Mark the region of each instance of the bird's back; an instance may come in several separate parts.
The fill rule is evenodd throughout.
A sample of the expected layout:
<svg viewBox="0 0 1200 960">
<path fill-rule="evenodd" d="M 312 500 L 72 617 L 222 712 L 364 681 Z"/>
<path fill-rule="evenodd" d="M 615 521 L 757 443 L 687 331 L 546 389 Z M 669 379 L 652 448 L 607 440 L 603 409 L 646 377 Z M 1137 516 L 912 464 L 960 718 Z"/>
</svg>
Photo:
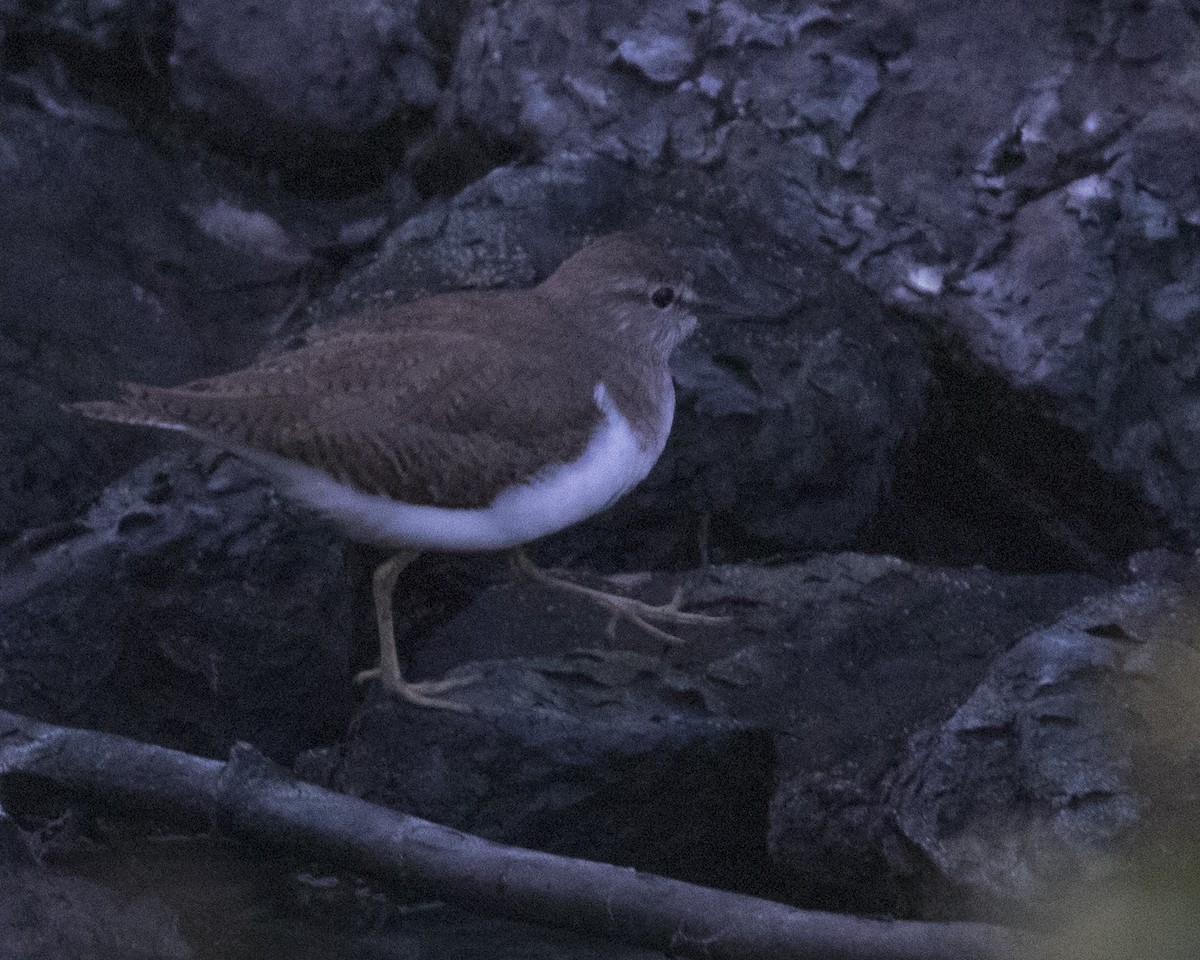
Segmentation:
<svg viewBox="0 0 1200 960">
<path fill-rule="evenodd" d="M 258 450 L 323 470 L 338 483 L 412 504 L 467 508 L 488 504 L 500 491 L 537 473 L 548 462 L 569 462 L 580 455 L 602 419 L 593 395 L 600 373 L 575 336 L 555 336 L 558 321 L 528 295 L 488 300 L 487 313 L 481 315 L 475 293 L 441 298 L 437 309 L 405 307 L 346 327 L 299 350 L 266 359 L 244 369 L 171 388 L 126 384 L 120 400 L 75 404 L 74 410 L 95 419 L 178 431 L 243 452 Z"/>
</svg>

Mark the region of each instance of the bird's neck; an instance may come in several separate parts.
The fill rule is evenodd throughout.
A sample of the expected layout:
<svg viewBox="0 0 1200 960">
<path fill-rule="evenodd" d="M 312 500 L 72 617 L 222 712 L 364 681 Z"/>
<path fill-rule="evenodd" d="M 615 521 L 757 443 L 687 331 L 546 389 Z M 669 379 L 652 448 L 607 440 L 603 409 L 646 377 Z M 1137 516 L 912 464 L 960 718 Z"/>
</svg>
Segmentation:
<svg viewBox="0 0 1200 960">
<path fill-rule="evenodd" d="M 644 448 L 661 451 L 672 423 L 675 403 L 674 385 L 666 363 L 646 363 L 644 357 L 640 364 L 614 365 L 602 375 L 606 390 L 617 409 L 630 424 Z"/>
</svg>

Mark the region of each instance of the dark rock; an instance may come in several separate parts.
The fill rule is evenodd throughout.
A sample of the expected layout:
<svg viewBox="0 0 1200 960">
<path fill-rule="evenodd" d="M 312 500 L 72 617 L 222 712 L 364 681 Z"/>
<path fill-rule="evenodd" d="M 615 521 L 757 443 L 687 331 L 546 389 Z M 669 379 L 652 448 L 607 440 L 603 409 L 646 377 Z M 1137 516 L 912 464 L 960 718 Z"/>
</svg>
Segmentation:
<svg viewBox="0 0 1200 960">
<path fill-rule="evenodd" d="M 11 819 L 0 813 L 0 945 L 5 960 L 57 960 L 68 957 L 89 958 L 128 957 L 132 960 L 188 960 L 195 954 L 181 936 L 179 916 L 148 892 L 133 898 L 119 896 L 109 889 L 83 878 L 52 873 L 37 862 L 29 852 L 29 842 Z"/>
<path fill-rule="evenodd" d="M 167 17 L 168 4 L 163 0 L 102 0 L 95 2 L 84 0 L 0 0 L 0 23 L 15 33 L 40 36 L 45 41 L 60 42 L 65 38 L 109 56 L 126 52 L 125 48 L 132 37 L 143 37 Z"/>
<path fill-rule="evenodd" d="M 152 460 L 109 488 L 94 509 L 76 525 L 11 547 L 0 560 L 0 626 L 4 655 L 0 668 L 0 700 L 7 708 L 51 722 L 91 726 L 206 755 L 221 756 L 235 740 L 248 740 L 285 762 L 299 750 L 336 738 L 349 710 L 353 590 L 347 578 L 341 543 L 310 520 L 298 521 L 279 508 L 268 488 L 230 457 L 207 454 Z"/>
<path fill-rule="evenodd" d="M 356 714 L 345 746 L 300 758 L 299 771 L 339 790 L 498 841 L 644 869 L 688 879 L 755 890 L 765 881 L 765 815 L 771 787 L 770 740 L 723 718 L 710 684 L 665 667 L 660 660 L 636 654 L 596 652 L 551 658 L 474 662 L 453 675 L 471 676 L 474 682 L 444 695 L 473 708 L 473 715 L 414 708 L 391 696 L 376 697 Z M 680 843 L 678 824 L 687 823 L 687 841 Z"/>
<path fill-rule="evenodd" d="M 1049 626 L 1032 632 L 991 667 L 982 683 L 946 723 L 914 740 L 895 798 L 897 825 L 956 888 L 992 903 L 1014 902 L 1041 910 L 1075 895 L 1079 885 L 1126 874 L 1132 861 L 1169 837 L 1182 858 L 1194 857 L 1194 811 L 1200 790 L 1194 747 L 1200 726 L 1194 691 L 1200 667 L 1194 630 L 1199 617 L 1193 572 L 1187 584 L 1152 578 L 1081 603 Z"/>
<path fill-rule="evenodd" d="M 634 68 L 650 81 L 661 84 L 675 84 L 684 79 L 694 66 L 697 58 L 696 43 L 690 35 L 687 12 L 678 5 L 662 5 L 646 14 L 635 29 L 622 35 L 614 31 L 606 38 L 617 43 L 614 59 L 616 63 Z M 586 89 L 575 80 L 576 85 L 586 97 Z"/>
<path fill-rule="evenodd" d="M 366 706 L 356 718 L 344 753 L 326 754 L 323 777 L 341 788 L 418 814 L 518 843 L 589 856 L 609 854 L 626 863 L 639 850 L 673 872 L 686 863 L 675 824 L 687 823 L 688 838 L 729 836 L 742 819 L 767 833 L 756 765 L 772 761 L 746 738 L 755 732 L 776 744 L 769 836 L 772 865 L 753 861 L 759 841 L 738 833 L 743 853 L 777 896 L 870 909 L 914 908 L 935 877 L 896 826 L 890 784 L 907 756 L 908 737 L 951 716 L 984 676 L 992 660 L 1030 629 L 1104 585 L 1090 577 L 1001 576 L 982 569 L 922 569 L 892 558 L 845 554 L 781 567 L 721 567 L 682 576 L 630 575 L 590 584 L 664 603 L 682 585 L 687 608 L 727 616 L 726 624 L 683 628 L 687 642 L 653 667 L 664 643 L 625 624 L 606 641 L 606 614 L 595 604 L 538 586 L 509 584 L 487 590 L 445 626 L 419 644 L 410 675 L 436 678 L 487 657 L 484 680 L 447 696 L 485 709 L 478 718 L 417 711 L 387 701 Z M 631 827 L 624 804 L 644 796 L 643 781 L 655 783 L 663 809 L 640 811 Z M 710 867 L 733 873 L 730 848 L 709 847 Z M 572 649 L 612 643 L 632 653 L 583 656 Z M 703 799 L 675 789 L 703 775 Z M 548 659 L 533 662 L 496 659 L 532 655 Z M 730 824 L 719 824 L 725 808 L 737 811 Z M 692 831 L 701 820 L 719 831 Z"/>
<path fill-rule="evenodd" d="M 1172 0 L 1157 0 L 1148 4 L 1131 7 L 1123 19 L 1115 51 L 1119 59 L 1135 64 L 1149 63 L 1179 55 L 1181 51 L 1180 38 L 1192 35 L 1196 25 L 1190 20 L 1186 5 Z"/>
<path fill-rule="evenodd" d="M 61 402 L 110 395 L 117 379 L 171 384 L 249 359 L 276 314 L 300 287 L 296 268 L 303 257 L 272 234 L 268 243 L 212 229 L 213 202 L 203 196 L 205 184 L 186 179 L 155 151 L 127 135 L 54 120 L 25 108 L 1 105 L 0 163 L 7 188 L 0 191 L 0 234 L 6 254 L 0 277 L 0 404 L 7 413 L 0 422 L 0 543 L 24 529 L 72 518 L 106 484 L 154 447 L 143 434 L 97 426 L 60 410 Z"/>
<path fill-rule="evenodd" d="M 861 148 L 886 214 L 920 232 L 907 254 L 914 262 L 939 262 L 953 281 L 940 297 L 950 346 L 962 339 L 975 356 L 1054 420 L 1080 435 L 1089 457 L 1194 538 L 1200 527 L 1188 433 L 1170 427 L 1190 418 L 1191 386 L 1172 369 L 1194 352 L 1191 338 L 1146 316 L 1165 290 L 1194 274 L 1196 239 L 1183 225 L 1198 206 L 1188 144 L 1194 143 L 1195 109 L 1176 107 L 1182 94 L 1178 77 L 1197 32 L 1178 3 L 1115 8 L 1112 22 L 1075 8 L 1033 10 L 1023 3 L 992 5 L 987 27 L 963 7 L 945 4 L 912 22 L 911 69 L 884 87 L 862 132 Z M 1122 67 L 1095 55 L 1108 35 L 1130 61 Z M 879 259 L 861 275 L 877 290 L 890 281 Z M 1169 295 L 1178 311 L 1187 300 Z M 962 39 L 950 54 L 949 37 Z"/>
<path fill-rule="evenodd" d="M 7 815 L 0 812 L 0 869 L 12 871 L 37 865 L 37 860 L 30 840 L 12 819 Z"/>
<path fill-rule="evenodd" d="M 997 570 L 1028 572 L 1084 571 L 1111 578 L 1121 578 L 1130 553 L 1181 542 L 1168 519 L 1148 504 L 1130 482 L 1105 470 L 1089 456 L 1090 445 L 1079 434 L 1047 417 L 1034 399 L 1013 389 L 988 369 L 939 352 L 933 355 L 933 377 L 925 419 L 915 440 L 900 452 L 891 497 L 870 527 L 863 549 L 898 554 L 915 563 L 948 565 L 981 564 Z"/>
<path fill-rule="evenodd" d="M 466 22 L 448 92 L 450 116 L 513 142 L 535 145 L 543 154 L 563 149 L 592 151 L 647 167 L 675 154 L 686 164 L 712 164 L 726 155 L 721 146 L 732 131 L 754 124 L 773 131 L 805 132 L 812 128 L 848 132 L 879 89 L 877 62 L 858 51 L 838 51 L 824 42 L 822 26 L 837 19 L 823 7 L 793 15 L 751 12 L 739 4 L 662 3 L 643 16 L 636 5 L 616 4 L 599 8 L 579 0 L 548 3 L 520 2 L 498 12 L 478 7 Z M 495 48 L 507 51 L 501 61 L 490 56 Z M 613 62 L 631 68 L 621 73 L 609 68 Z"/>
<path fill-rule="evenodd" d="M 270 154 L 277 162 L 313 164 L 320 158 L 352 153 L 371 134 L 402 120 L 412 108 L 427 110 L 436 103 L 440 85 L 434 67 L 435 52 L 417 24 L 418 4 L 404 0 L 331 4 L 299 0 L 264 5 L 248 0 L 238 3 L 184 0 L 178 4 L 175 41 L 170 60 L 173 91 L 181 108 L 202 115 L 242 152 Z"/>
<path fill-rule="evenodd" d="M 976 684 L 993 659 L 1033 625 L 1048 621 L 1068 605 L 1102 586 L 1090 577 L 1001 576 L 982 569 L 921 569 L 891 558 L 845 555 L 820 558 L 796 568 L 730 568 L 690 594 L 701 610 L 729 610 L 739 640 L 716 641 L 703 634 L 693 642 L 707 662 L 706 676 L 725 682 L 731 715 L 744 724 L 776 730 L 778 759 L 769 840 L 772 860 L 812 894 L 865 909 L 905 909 L 921 902 L 928 891 L 926 870 L 895 826 L 887 784 L 905 758 L 909 734 L 950 714 Z M 691 645 L 676 656 L 689 656 Z"/>
</svg>

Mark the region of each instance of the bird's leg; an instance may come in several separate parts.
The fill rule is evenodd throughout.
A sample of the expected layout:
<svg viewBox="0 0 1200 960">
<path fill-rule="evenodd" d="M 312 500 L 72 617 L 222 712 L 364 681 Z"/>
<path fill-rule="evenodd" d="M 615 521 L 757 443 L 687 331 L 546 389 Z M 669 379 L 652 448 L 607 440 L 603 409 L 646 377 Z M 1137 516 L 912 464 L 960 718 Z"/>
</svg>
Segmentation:
<svg viewBox="0 0 1200 960">
<path fill-rule="evenodd" d="M 380 646 L 380 667 L 360 672 L 355 678 L 358 683 L 379 676 L 383 687 L 415 705 L 438 709 L 447 709 L 462 712 L 470 712 L 470 708 L 452 701 L 439 699 L 433 695 L 471 683 L 474 678 L 463 677 L 444 680 L 410 683 L 405 681 L 401 671 L 395 640 L 393 609 L 393 595 L 399 575 L 418 555 L 418 551 L 401 551 L 377 566 L 373 576 L 373 591 Z"/>
<path fill-rule="evenodd" d="M 610 637 L 618 620 L 624 619 L 655 638 L 676 644 L 683 643 L 683 639 L 662 629 L 649 621 L 655 620 L 668 624 L 713 626 L 726 622 L 727 618 L 683 611 L 681 607 L 683 599 L 683 587 L 678 589 L 669 603 L 658 605 L 649 604 L 639 600 L 583 586 L 539 568 L 529 558 L 522 548 L 516 548 L 509 555 L 510 566 L 517 574 L 527 577 L 540 584 L 584 596 L 609 611 L 612 616 L 608 630 Z"/>
</svg>

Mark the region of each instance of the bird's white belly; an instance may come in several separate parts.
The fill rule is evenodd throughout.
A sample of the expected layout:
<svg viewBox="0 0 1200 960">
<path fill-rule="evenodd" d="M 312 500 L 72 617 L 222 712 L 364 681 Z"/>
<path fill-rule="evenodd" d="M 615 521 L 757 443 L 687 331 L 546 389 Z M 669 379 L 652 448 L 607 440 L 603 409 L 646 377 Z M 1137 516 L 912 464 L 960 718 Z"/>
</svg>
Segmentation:
<svg viewBox="0 0 1200 960">
<path fill-rule="evenodd" d="M 238 453 L 270 472 L 283 494 L 325 515 L 352 539 L 393 549 L 464 551 L 505 549 L 559 531 L 606 508 L 643 479 L 661 454 L 673 417 L 674 397 L 669 382 L 663 419 L 652 443 L 643 443 L 612 402 L 602 383 L 596 385 L 595 398 L 604 418 L 586 449 L 577 460 L 548 469 L 525 484 L 505 490 L 488 506 L 480 508 L 446 508 L 402 503 L 380 495 L 367 494 L 337 482 L 323 471 L 263 452 L 241 449 Z"/>
</svg>

